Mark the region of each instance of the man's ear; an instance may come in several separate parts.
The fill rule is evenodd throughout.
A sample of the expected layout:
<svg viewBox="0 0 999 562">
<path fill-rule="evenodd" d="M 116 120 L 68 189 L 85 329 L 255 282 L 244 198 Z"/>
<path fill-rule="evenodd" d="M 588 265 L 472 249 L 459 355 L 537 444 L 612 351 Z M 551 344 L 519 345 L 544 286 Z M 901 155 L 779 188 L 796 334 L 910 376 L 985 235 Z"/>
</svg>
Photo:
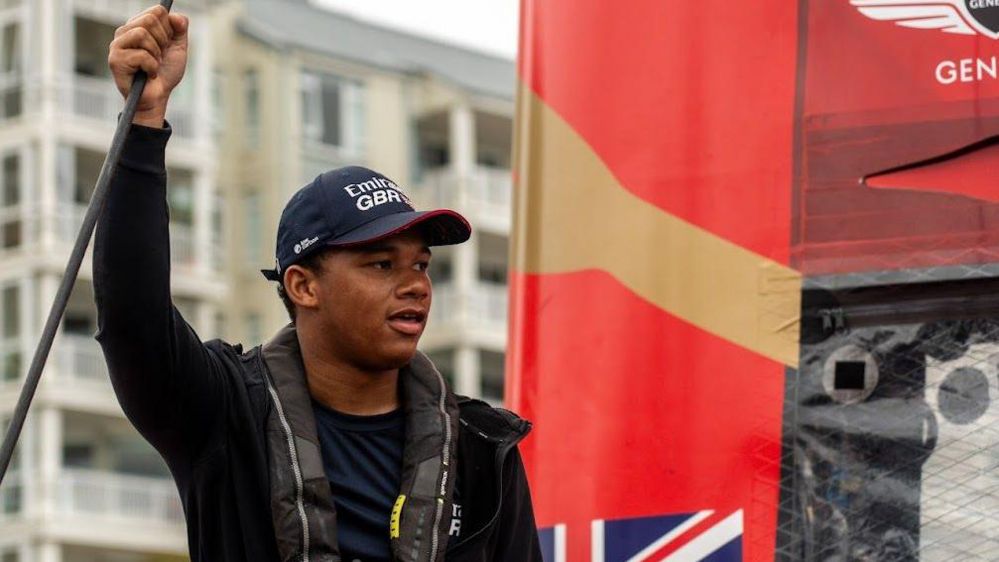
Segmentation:
<svg viewBox="0 0 999 562">
<path fill-rule="evenodd" d="M 318 308 L 319 303 L 318 288 L 318 273 L 297 265 L 290 265 L 284 273 L 284 283 L 285 291 L 291 301 L 299 308 L 311 309 Z"/>
</svg>

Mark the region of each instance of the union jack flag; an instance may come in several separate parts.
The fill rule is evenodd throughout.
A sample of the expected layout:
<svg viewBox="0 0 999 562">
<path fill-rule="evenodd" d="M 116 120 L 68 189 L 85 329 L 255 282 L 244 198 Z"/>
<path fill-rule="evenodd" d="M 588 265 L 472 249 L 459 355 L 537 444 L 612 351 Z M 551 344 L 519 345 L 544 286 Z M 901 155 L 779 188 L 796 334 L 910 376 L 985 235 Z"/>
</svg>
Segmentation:
<svg viewBox="0 0 999 562">
<path fill-rule="evenodd" d="M 596 520 L 590 524 L 590 561 L 598 562 L 742 562 L 743 513 L 742 509 L 725 512 L 707 510 L 694 513 L 620 519 Z M 567 534 L 576 529 L 568 529 L 566 525 L 557 525 L 539 530 L 544 562 L 567 562 Z M 574 553 L 573 560 L 586 559 L 579 556 Z"/>
</svg>

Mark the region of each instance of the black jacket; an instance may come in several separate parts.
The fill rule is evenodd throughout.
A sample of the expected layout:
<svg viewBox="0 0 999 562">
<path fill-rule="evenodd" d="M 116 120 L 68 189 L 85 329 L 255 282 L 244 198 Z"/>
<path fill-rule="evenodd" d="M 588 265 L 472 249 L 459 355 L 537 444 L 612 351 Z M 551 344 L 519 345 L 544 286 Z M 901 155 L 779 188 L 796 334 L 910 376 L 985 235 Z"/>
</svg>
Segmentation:
<svg viewBox="0 0 999 562">
<path fill-rule="evenodd" d="M 172 304 L 164 153 L 170 130 L 132 126 L 96 236 L 93 271 L 98 314 L 98 340 L 103 348 L 116 394 L 128 418 L 165 459 L 178 486 L 186 516 L 191 557 L 195 562 L 295 561 L 338 562 L 334 505 L 322 466 L 318 439 L 294 327 L 289 325 L 269 343 L 246 351 L 218 340 L 203 343 Z M 451 393 L 430 361 L 420 354 L 399 374 L 407 425 L 401 495 L 392 514 L 391 545 L 396 562 L 542 561 L 524 469 L 515 445 L 529 432 L 530 424 L 509 412 Z M 448 542 L 454 486 L 461 488 L 461 538 Z"/>
</svg>

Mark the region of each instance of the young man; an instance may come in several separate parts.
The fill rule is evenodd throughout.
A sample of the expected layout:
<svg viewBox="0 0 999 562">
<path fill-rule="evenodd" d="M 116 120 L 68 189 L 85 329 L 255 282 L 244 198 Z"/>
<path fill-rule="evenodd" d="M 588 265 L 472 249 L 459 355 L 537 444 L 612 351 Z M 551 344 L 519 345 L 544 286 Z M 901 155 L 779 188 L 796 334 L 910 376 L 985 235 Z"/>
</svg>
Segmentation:
<svg viewBox="0 0 999 562">
<path fill-rule="evenodd" d="M 294 320 L 265 345 L 246 351 L 218 340 L 202 343 L 171 302 L 164 152 L 170 130 L 164 119 L 170 92 L 181 81 L 186 63 L 188 21 L 155 6 L 117 29 L 108 60 L 118 87 L 125 95 L 139 67 L 150 74 L 95 240 L 94 281 L 99 317 L 98 334 L 118 397 L 129 419 L 165 458 L 183 499 L 193 561 L 455 562 L 466 561 L 540 562 L 541 558 L 526 478 L 516 447 L 530 425 L 511 413 L 451 393 L 430 360 L 415 350 L 431 305 L 431 286 L 427 271 L 433 245 L 465 242 L 471 232 L 465 219 L 451 211 L 415 212 L 396 184 L 370 169 L 351 167 L 324 173 L 294 196 L 282 214 L 278 231 L 276 268 L 264 274 L 276 282 Z"/>
</svg>

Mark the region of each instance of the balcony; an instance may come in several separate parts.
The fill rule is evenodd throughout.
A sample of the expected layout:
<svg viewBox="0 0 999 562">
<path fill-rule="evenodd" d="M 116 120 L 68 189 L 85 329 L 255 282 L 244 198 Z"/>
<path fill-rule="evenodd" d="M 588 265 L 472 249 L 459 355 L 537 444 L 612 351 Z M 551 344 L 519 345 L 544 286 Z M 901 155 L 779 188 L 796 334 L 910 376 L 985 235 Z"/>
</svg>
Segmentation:
<svg viewBox="0 0 999 562">
<path fill-rule="evenodd" d="M 60 90 L 62 107 L 71 107 L 75 115 L 100 121 L 112 125 L 117 122 L 117 117 L 124 105 L 124 100 L 110 78 L 88 76 L 79 74 L 74 74 L 63 77 Z M 190 108 L 178 103 L 171 103 L 167 116 L 176 136 L 191 138 L 194 133 L 193 125 L 194 117 Z"/>
<path fill-rule="evenodd" d="M 184 525 L 184 516 L 176 486 L 170 479 L 152 478 L 85 469 L 66 468 L 61 473 L 56 486 L 57 504 L 60 514 L 102 518 L 108 520 L 124 520 L 134 523 L 139 522 Z"/>
<path fill-rule="evenodd" d="M 510 170 L 478 166 L 465 176 L 460 176 L 452 168 L 441 168 L 425 172 L 414 193 L 420 208 L 443 207 L 454 209 L 472 218 L 475 224 L 499 232 L 506 233 L 510 231 L 512 207 L 511 203 L 512 191 L 512 182 Z"/>
<path fill-rule="evenodd" d="M 62 335 L 53 346 L 49 366 L 55 370 L 54 376 L 63 384 L 85 385 L 105 391 L 110 390 L 108 369 L 102 352 L 97 342 L 92 337 L 76 335 Z"/>
<path fill-rule="evenodd" d="M 170 223 L 171 265 L 184 269 L 193 269 L 196 265 L 196 257 L 193 230 L 190 226 L 174 223 Z M 54 224 L 56 231 L 56 237 L 59 243 L 71 246 L 75 241 L 83 222 L 87 207 L 80 204 L 58 204 Z M 221 260 L 212 259 L 211 263 L 221 263 Z M 211 251 L 218 251 L 217 246 Z"/>
<path fill-rule="evenodd" d="M 38 533 L 60 542 L 96 548 L 157 552 L 171 556 L 185 555 L 187 551 L 185 519 L 180 498 L 174 483 L 171 479 L 131 475 L 109 471 L 63 467 L 56 478 L 47 484 L 36 478 L 31 485 L 37 497 L 52 497 L 51 504 L 47 500 L 29 506 L 24 503 L 25 482 L 17 470 L 10 471 L 0 489 L 0 527 L 13 533 Z M 38 517 L 42 505 L 51 505 L 51 509 Z"/>
<path fill-rule="evenodd" d="M 66 409 L 83 412 L 88 412 L 104 416 L 120 417 L 124 415 L 115 397 L 104 357 L 99 345 L 91 336 L 62 333 L 55 340 L 48 358 L 38 391 L 40 396 Z M 22 355 L 13 377 L 0 378 L 0 398 L 12 406 L 22 388 L 30 357 Z"/>
<path fill-rule="evenodd" d="M 101 13 L 115 18 L 126 17 L 136 14 L 148 7 L 148 3 L 146 3 L 141 0 L 73 0 L 74 8 L 77 12 L 83 11 Z"/>
<path fill-rule="evenodd" d="M 108 371 L 103 354 L 97 342 L 89 335 L 60 334 L 54 343 L 41 383 L 39 393 L 47 399 L 65 409 L 80 412 L 87 412 L 104 416 L 120 417 L 124 415 L 112 389 Z"/>
<path fill-rule="evenodd" d="M 52 493 L 53 507 L 51 516 L 42 518 L 34 528 L 58 542 L 119 550 L 149 551 L 175 555 L 185 554 L 187 549 L 185 522 L 179 495 L 171 479 L 136 476 L 108 471 L 65 467 L 48 490 Z"/>
<path fill-rule="evenodd" d="M 463 294 L 451 282 L 434 286 L 430 325 L 434 331 L 453 328 L 459 331 L 476 330 L 494 333 L 505 333 L 507 322 L 508 293 L 506 285 L 480 282 Z"/>
</svg>

